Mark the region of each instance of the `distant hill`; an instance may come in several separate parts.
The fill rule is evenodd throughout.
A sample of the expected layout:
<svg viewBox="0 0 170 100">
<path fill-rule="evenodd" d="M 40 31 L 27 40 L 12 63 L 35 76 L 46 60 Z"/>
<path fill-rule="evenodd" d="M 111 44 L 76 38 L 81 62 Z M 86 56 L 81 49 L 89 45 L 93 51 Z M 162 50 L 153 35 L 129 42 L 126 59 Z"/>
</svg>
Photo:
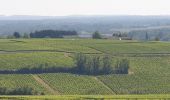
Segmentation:
<svg viewBox="0 0 170 100">
<path fill-rule="evenodd" d="M 15 16 L 0 16 L 0 34 L 2 35 L 6 35 L 11 34 L 16 31 L 20 32 L 21 33 L 28 33 L 40 30 L 52 29 L 57 30 L 74 30 L 78 32 L 80 34 L 85 32 L 87 33 L 91 33 L 97 30 L 102 33 L 105 34 L 111 34 L 118 31 L 123 32 L 128 32 L 128 33 L 132 31 L 143 30 L 147 29 L 154 30 L 154 31 L 160 29 L 158 30 L 170 29 L 170 16 L 59 16 L 61 17 L 55 16 L 26 16 L 19 15 Z M 134 38 L 139 37 L 141 36 L 135 36 L 134 34 Z M 165 32 L 169 34 L 170 32 Z"/>
</svg>

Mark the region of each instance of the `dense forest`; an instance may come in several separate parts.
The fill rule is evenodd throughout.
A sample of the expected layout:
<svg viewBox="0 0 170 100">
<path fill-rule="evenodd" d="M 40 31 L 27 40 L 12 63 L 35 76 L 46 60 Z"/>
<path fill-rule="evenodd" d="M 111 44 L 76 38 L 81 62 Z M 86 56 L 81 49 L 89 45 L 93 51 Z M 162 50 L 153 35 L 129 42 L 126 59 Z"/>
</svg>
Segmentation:
<svg viewBox="0 0 170 100">
<path fill-rule="evenodd" d="M 68 36 L 77 35 L 77 32 L 75 31 L 69 31 L 55 30 L 43 30 L 41 31 L 37 31 L 33 33 L 30 33 L 30 37 L 33 38 L 47 38 L 45 37 L 54 38 L 63 38 L 64 36 Z"/>
</svg>

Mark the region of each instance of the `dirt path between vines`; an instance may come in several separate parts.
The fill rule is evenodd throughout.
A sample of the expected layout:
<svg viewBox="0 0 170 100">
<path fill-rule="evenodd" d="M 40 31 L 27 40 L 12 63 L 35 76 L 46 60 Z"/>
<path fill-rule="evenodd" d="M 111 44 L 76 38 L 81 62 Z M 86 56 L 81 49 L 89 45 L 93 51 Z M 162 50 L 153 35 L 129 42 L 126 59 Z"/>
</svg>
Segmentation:
<svg viewBox="0 0 170 100">
<path fill-rule="evenodd" d="M 51 87 L 43 80 L 37 75 L 33 74 L 35 75 L 32 75 L 34 79 L 44 87 L 52 94 L 56 95 L 61 94 L 57 91 L 56 91 Z"/>
<path fill-rule="evenodd" d="M 116 94 L 113 90 L 100 80 L 96 77 L 93 77 L 93 79 L 95 79 L 97 81 L 106 88 L 113 94 Z"/>
</svg>

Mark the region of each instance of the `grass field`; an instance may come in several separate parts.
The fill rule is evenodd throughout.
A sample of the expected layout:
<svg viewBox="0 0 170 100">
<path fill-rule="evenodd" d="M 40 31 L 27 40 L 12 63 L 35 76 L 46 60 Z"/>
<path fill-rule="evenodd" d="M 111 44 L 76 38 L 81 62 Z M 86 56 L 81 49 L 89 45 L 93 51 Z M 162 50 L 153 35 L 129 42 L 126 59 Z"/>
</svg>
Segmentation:
<svg viewBox="0 0 170 100">
<path fill-rule="evenodd" d="M 81 75 L 69 73 L 47 73 L 39 74 L 35 77 L 34 75 L 30 74 L 0 74 L 0 85 L 3 87 L 16 88 L 14 87 L 28 86 L 33 87 L 35 90 L 43 92 L 48 95 L 48 94 L 52 94 L 49 89 L 61 95 L 114 95 L 116 96 L 105 96 L 104 98 L 133 98 L 139 97 L 140 98 L 153 98 L 156 96 L 161 98 L 165 97 L 169 97 L 169 95 L 157 95 L 160 94 L 170 94 L 170 42 L 155 42 L 133 41 L 127 41 L 105 40 L 79 39 L 15 39 L 0 39 L 0 70 L 17 70 L 23 68 L 32 68 L 37 67 L 42 64 L 48 64 L 48 66 L 57 67 L 73 67 L 75 66 L 73 58 L 74 53 L 82 52 L 82 53 L 99 55 L 108 54 L 112 56 L 113 64 L 114 65 L 116 60 L 126 58 L 130 61 L 130 69 L 129 74 L 125 75 L 119 75 L 115 74 L 107 75 L 99 75 L 95 76 L 89 75 Z M 44 97 L 51 98 L 66 98 L 92 98 L 90 97 L 98 98 L 102 98 L 104 97 L 100 96 L 55 96 L 50 97 L 46 96 Z M 130 96 L 127 94 L 158 94 L 156 95 L 146 95 L 142 96 L 134 95 Z M 22 98 L 44 98 L 40 96 L 34 97 L 26 97 L 26 96 Z M 116 95 L 124 94 L 123 96 L 117 96 Z"/>
</svg>

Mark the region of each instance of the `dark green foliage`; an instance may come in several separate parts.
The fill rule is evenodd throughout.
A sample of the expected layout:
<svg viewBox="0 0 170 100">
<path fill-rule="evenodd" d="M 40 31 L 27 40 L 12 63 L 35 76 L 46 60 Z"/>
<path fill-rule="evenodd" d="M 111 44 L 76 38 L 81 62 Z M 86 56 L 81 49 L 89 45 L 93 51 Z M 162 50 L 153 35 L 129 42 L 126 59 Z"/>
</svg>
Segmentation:
<svg viewBox="0 0 170 100">
<path fill-rule="evenodd" d="M 6 95 L 8 93 L 7 88 L 3 87 L 1 87 L 0 90 L 0 95 Z"/>
<path fill-rule="evenodd" d="M 91 74 L 96 75 L 101 73 L 102 71 L 100 70 L 103 70 L 99 67 L 102 67 L 100 61 L 102 60 L 100 56 L 88 56 L 81 53 L 78 54 L 77 53 L 75 59 L 77 72 L 81 74 Z"/>
<path fill-rule="evenodd" d="M 64 36 L 68 36 L 77 35 L 77 32 L 75 31 L 68 31 L 54 30 L 40 30 L 42 31 L 37 31 L 33 33 L 30 33 L 30 37 L 33 38 L 48 38 L 46 37 L 53 38 L 63 38 Z"/>
<path fill-rule="evenodd" d="M 21 88 L 17 88 L 9 92 L 10 95 L 32 95 L 37 94 L 34 90 L 33 88 L 27 87 L 23 87 Z"/>
<path fill-rule="evenodd" d="M 24 68 L 14 71 L 3 71 L 5 72 L 0 71 L 0 73 L 12 73 L 27 74 L 33 74 L 48 73 L 55 73 L 59 72 L 70 73 L 74 73 L 75 72 L 75 68 L 67 68 L 61 67 L 49 66 L 46 62 L 45 64 L 41 64 L 37 66 L 39 67 L 34 67 L 30 68 L 30 66 L 28 66 Z"/>
<path fill-rule="evenodd" d="M 97 31 L 93 33 L 92 38 L 95 39 L 101 39 L 102 38 L 101 34 Z"/>
<path fill-rule="evenodd" d="M 111 57 L 107 55 L 104 56 L 94 55 L 91 56 L 80 53 L 79 53 L 75 55 L 75 67 L 67 68 L 63 67 L 49 66 L 47 63 L 43 64 L 38 65 L 40 66 L 35 67 L 25 66 L 27 67 L 23 68 L 13 71 L 14 70 L 6 70 L 0 71 L 0 73 L 7 74 L 32 74 L 49 73 L 62 73 L 60 72 L 66 73 L 83 74 L 94 75 L 111 74 L 128 74 L 129 65 L 129 61 L 127 59 L 119 60 L 117 62 L 115 66 L 112 66 L 112 57 Z"/>
<path fill-rule="evenodd" d="M 147 32 L 146 31 L 145 39 L 146 41 L 149 40 L 149 36 Z"/>
<path fill-rule="evenodd" d="M 0 89 L 0 95 L 36 95 L 39 93 L 37 92 L 32 88 L 28 87 L 21 87 L 13 89 L 8 89 L 4 87 L 3 87 L 1 88 Z"/>
<path fill-rule="evenodd" d="M 77 70 L 81 73 L 85 71 L 86 70 L 89 70 L 87 69 L 86 69 L 87 59 L 86 55 L 84 55 L 81 53 L 77 54 L 76 54 L 75 58 L 76 62 Z"/>
<path fill-rule="evenodd" d="M 116 32 L 118 33 L 113 33 L 112 37 L 113 36 L 114 37 L 128 37 L 128 34 L 126 33 Z"/>
<path fill-rule="evenodd" d="M 83 74 L 90 74 L 94 75 L 103 74 L 112 74 L 110 73 L 115 74 L 113 73 L 118 74 L 128 74 L 129 65 L 129 61 L 127 59 L 119 60 L 117 62 L 115 67 L 115 69 L 112 65 L 111 59 L 113 59 L 107 55 L 103 57 L 99 56 L 88 56 L 81 53 L 80 54 L 76 54 L 75 60 L 76 62 L 76 68 L 78 73 Z"/>
<path fill-rule="evenodd" d="M 128 74 L 129 65 L 129 61 L 126 59 L 121 59 L 123 60 L 118 60 L 115 67 L 115 73 L 120 74 Z"/>
<path fill-rule="evenodd" d="M 113 69 L 111 65 L 112 65 L 111 59 L 113 59 L 109 56 L 107 55 L 103 57 L 103 70 L 102 68 L 103 72 L 106 72 L 107 74 L 112 73 Z"/>
<path fill-rule="evenodd" d="M 20 38 L 21 36 L 19 32 L 14 32 L 13 35 L 15 38 Z"/>
<path fill-rule="evenodd" d="M 93 74 L 97 74 L 100 73 L 100 65 L 101 67 L 100 61 L 100 57 L 98 56 L 94 56 L 92 59 L 93 67 L 92 65 L 93 69 Z"/>
</svg>

